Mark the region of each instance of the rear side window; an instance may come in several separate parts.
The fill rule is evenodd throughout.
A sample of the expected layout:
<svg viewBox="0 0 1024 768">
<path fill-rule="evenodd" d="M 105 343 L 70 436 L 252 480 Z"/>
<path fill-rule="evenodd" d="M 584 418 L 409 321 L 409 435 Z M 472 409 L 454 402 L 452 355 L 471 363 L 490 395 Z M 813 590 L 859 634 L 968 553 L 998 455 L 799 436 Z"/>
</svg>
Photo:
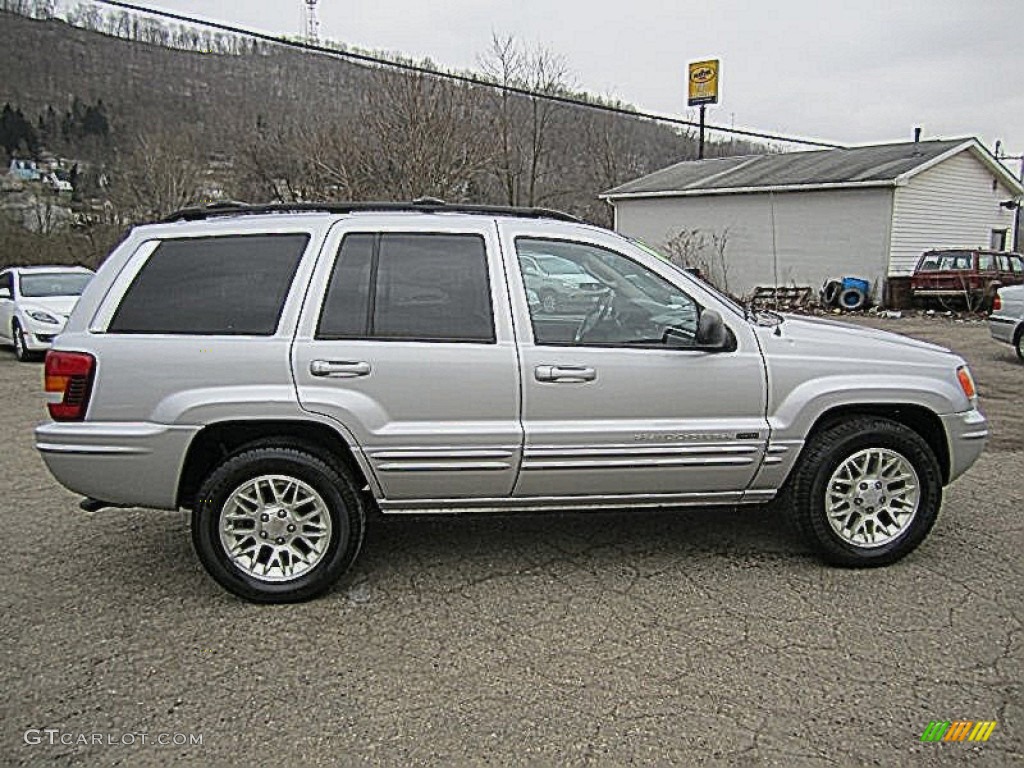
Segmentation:
<svg viewBox="0 0 1024 768">
<path fill-rule="evenodd" d="M 215 237 L 164 241 L 158 246 L 129 287 L 109 325 L 108 331 L 118 333 L 155 333 L 201 335 L 271 335 L 275 333 L 289 288 L 309 238 L 308 234 L 277 234 Z"/>
<path fill-rule="evenodd" d="M 996 257 L 992 254 L 978 254 L 978 264 L 977 269 L 980 271 L 996 271 Z"/>
<path fill-rule="evenodd" d="M 351 234 L 344 238 L 331 278 L 321 315 L 317 339 L 355 338 L 445 342 L 495 342 L 495 337 L 485 244 L 478 234 Z"/>
</svg>

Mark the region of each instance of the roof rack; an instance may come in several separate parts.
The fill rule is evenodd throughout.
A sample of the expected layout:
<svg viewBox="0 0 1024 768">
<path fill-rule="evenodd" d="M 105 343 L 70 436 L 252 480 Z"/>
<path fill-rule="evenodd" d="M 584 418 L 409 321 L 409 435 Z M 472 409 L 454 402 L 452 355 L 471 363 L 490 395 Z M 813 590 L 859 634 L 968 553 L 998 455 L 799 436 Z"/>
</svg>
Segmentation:
<svg viewBox="0 0 1024 768">
<path fill-rule="evenodd" d="M 233 201 L 227 201 L 180 209 L 159 222 L 198 221 L 215 217 L 283 213 L 300 213 L 313 212 L 335 214 L 370 212 L 464 213 L 539 219 L 550 219 L 580 223 L 580 219 L 567 213 L 543 208 L 451 203 L 434 198 L 419 198 L 411 202 L 318 202 L 251 204 Z"/>
</svg>

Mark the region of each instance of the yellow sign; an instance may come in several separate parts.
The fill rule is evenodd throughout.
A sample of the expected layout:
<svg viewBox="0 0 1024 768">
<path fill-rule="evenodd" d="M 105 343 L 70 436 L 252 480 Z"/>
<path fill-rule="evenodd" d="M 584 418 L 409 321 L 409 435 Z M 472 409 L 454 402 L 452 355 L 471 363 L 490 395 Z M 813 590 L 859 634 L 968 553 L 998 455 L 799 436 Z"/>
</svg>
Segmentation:
<svg viewBox="0 0 1024 768">
<path fill-rule="evenodd" d="M 695 106 L 709 104 L 716 104 L 718 100 L 718 94 L 720 63 L 718 59 L 693 62 L 689 64 L 688 85 L 688 106 Z"/>
</svg>

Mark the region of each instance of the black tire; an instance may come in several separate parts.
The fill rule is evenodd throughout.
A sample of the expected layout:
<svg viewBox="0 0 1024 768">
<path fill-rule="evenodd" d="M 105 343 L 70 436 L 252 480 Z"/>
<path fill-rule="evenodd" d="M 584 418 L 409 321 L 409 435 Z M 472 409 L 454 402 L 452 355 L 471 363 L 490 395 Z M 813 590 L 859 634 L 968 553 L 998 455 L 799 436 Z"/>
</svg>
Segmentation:
<svg viewBox="0 0 1024 768">
<path fill-rule="evenodd" d="M 942 475 L 938 462 L 929 445 L 914 431 L 898 423 L 880 417 L 855 417 L 822 430 L 809 439 L 784 493 L 788 513 L 800 531 L 826 562 L 845 567 L 873 567 L 892 564 L 914 550 L 925 538 L 935 523 L 942 500 Z M 826 492 L 832 476 L 844 461 L 865 448 L 882 448 L 899 453 L 911 464 L 919 479 L 919 503 L 916 513 L 903 530 L 886 544 L 870 547 L 853 544 L 840 536 L 828 521 L 825 509 Z"/>
<path fill-rule="evenodd" d="M 857 311 L 865 306 L 867 298 L 864 292 L 857 288 L 848 288 L 839 293 L 839 306 L 846 311 Z"/>
<path fill-rule="evenodd" d="M 1024 328 L 1019 328 L 1017 331 L 1014 345 L 1019 359 L 1024 363 Z"/>
<path fill-rule="evenodd" d="M 203 482 L 197 494 L 192 515 L 192 540 L 198 557 L 209 574 L 224 588 L 242 598 L 256 603 L 285 603 L 303 601 L 319 596 L 331 588 L 352 565 L 360 551 L 365 531 L 365 511 L 358 493 L 358 487 L 349 473 L 340 463 L 333 466 L 310 452 L 290 447 L 279 446 L 247 449 L 223 461 Z M 252 575 L 233 563 L 220 539 L 220 520 L 226 504 L 233 493 L 251 480 L 262 475 L 283 475 L 298 479 L 313 489 L 325 503 L 330 520 L 330 536 L 320 560 L 299 576 L 285 581 L 268 581 Z"/>
<path fill-rule="evenodd" d="M 18 321 L 14 321 L 12 328 L 12 342 L 14 347 L 14 351 L 16 359 L 21 362 L 28 362 L 32 360 L 32 355 L 26 348 L 24 333 Z"/>
<path fill-rule="evenodd" d="M 838 301 L 842 288 L 842 283 L 837 280 L 829 280 L 823 286 L 821 290 L 821 301 L 824 307 L 829 307 L 834 306 Z"/>
</svg>

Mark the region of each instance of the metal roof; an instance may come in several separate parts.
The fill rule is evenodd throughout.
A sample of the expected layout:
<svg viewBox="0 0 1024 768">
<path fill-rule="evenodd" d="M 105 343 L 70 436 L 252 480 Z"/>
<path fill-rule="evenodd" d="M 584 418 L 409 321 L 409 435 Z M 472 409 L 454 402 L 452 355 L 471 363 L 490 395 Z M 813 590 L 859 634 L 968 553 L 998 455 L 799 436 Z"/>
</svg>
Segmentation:
<svg viewBox="0 0 1024 768">
<path fill-rule="evenodd" d="M 601 198 L 716 194 L 809 188 L 876 186 L 891 186 L 961 151 L 971 150 L 1018 195 L 1021 191 L 1020 182 L 974 139 L 936 140 L 778 154 L 738 156 L 680 162 L 602 193 Z"/>
</svg>

